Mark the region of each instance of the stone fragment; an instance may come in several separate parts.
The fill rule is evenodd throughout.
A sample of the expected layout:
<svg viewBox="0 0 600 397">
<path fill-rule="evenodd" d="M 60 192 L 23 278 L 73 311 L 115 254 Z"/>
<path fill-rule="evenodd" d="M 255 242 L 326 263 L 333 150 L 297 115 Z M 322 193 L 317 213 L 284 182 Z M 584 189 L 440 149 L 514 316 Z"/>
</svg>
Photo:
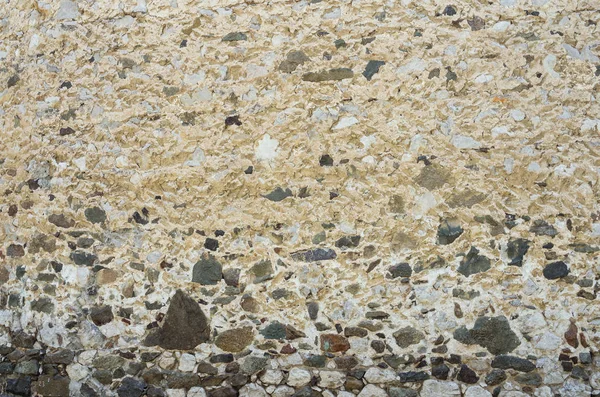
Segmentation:
<svg viewBox="0 0 600 397">
<path fill-rule="evenodd" d="M 426 166 L 422 168 L 420 174 L 415 178 L 415 182 L 419 185 L 429 190 L 435 190 L 440 188 L 449 182 L 450 176 L 450 172 L 444 168 L 435 164 L 431 164 L 433 165 Z"/>
<path fill-rule="evenodd" d="M 273 277 L 273 268 L 272 264 L 270 260 L 261 260 L 251 267 L 250 272 L 254 277 L 254 282 L 255 284 L 263 282 L 268 280 Z"/>
<path fill-rule="evenodd" d="M 180 290 L 177 290 L 171 299 L 164 321 L 161 327 L 148 335 L 145 341 L 145 346 L 151 346 L 158 345 L 165 349 L 189 350 L 193 349 L 199 344 L 205 342 L 209 339 L 210 332 L 210 328 L 208 320 L 197 302 Z"/>
<path fill-rule="evenodd" d="M 460 381 L 468 384 L 472 384 L 476 383 L 480 379 L 479 378 L 475 372 L 465 364 L 462 364 L 458 373 L 457 378 Z"/>
<path fill-rule="evenodd" d="M 112 308 L 107 305 L 102 306 L 98 306 L 91 308 L 90 313 L 90 317 L 95 325 L 100 326 L 107 324 L 113 320 L 114 316 L 112 312 Z"/>
<path fill-rule="evenodd" d="M 57 375 L 53 376 L 49 375 L 41 375 L 38 379 L 33 385 L 34 393 L 46 397 L 69 397 L 69 387 L 70 381 L 69 377 Z"/>
<path fill-rule="evenodd" d="M 243 373 L 250 375 L 254 374 L 261 371 L 266 367 L 268 359 L 264 357 L 252 356 L 247 356 L 241 364 L 240 369 Z"/>
<path fill-rule="evenodd" d="M 360 397 L 386 397 L 389 395 L 383 389 L 377 386 L 372 384 L 367 384 L 361 391 L 358 395 Z"/>
<path fill-rule="evenodd" d="M 492 368 L 505 369 L 513 369 L 517 371 L 524 372 L 531 372 L 536 368 L 535 364 L 528 360 L 514 356 L 506 355 L 498 355 L 493 359 L 491 364 Z"/>
<path fill-rule="evenodd" d="M 11 244 L 7 247 L 6 251 L 6 255 L 9 257 L 15 258 L 22 257 L 25 255 L 24 247 L 22 245 L 16 244 Z"/>
<path fill-rule="evenodd" d="M 379 72 L 380 68 L 384 65 L 385 65 L 385 61 L 375 60 L 370 60 L 367 64 L 365 69 L 362 74 L 369 82 L 375 74 Z"/>
<path fill-rule="evenodd" d="M 326 70 L 318 72 L 312 72 L 306 73 L 302 76 L 302 80 L 309 82 L 339 81 L 352 78 L 354 75 L 352 69 L 346 68 L 333 68 L 335 69 Z"/>
<path fill-rule="evenodd" d="M 399 387 L 397 387 L 391 386 L 388 391 L 390 397 L 418 397 L 418 392 L 415 390 L 407 388 Z"/>
<path fill-rule="evenodd" d="M 335 259 L 337 256 L 336 252 L 332 249 L 326 248 L 314 248 L 316 249 L 300 251 L 291 254 L 293 260 L 308 262 L 312 262 Z"/>
<path fill-rule="evenodd" d="M 321 350 L 332 353 L 337 352 L 344 352 L 350 349 L 350 345 L 348 341 L 344 336 L 336 334 L 320 334 L 320 340 Z"/>
<path fill-rule="evenodd" d="M 75 225 L 75 221 L 67 217 L 63 214 L 52 214 L 48 217 L 48 221 L 58 227 L 65 228 L 70 228 L 74 226 Z"/>
<path fill-rule="evenodd" d="M 287 55 L 285 60 L 281 62 L 279 66 L 279 70 L 285 73 L 291 73 L 295 71 L 299 65 L 303 65 L 306 62 L 310 60 L 308 56 L 302 51 L 290 51 Z"/>
<path fill-rule="evenodd" d="M 277 187 L 271 192 L 265 195 L 263 195 L 263 197 L 271 201 L 275 202 L 279 202 L 289 197 L 292 197 L 293 195 L 292 191 L 288 188 L 284 189 L 280 187 Z"/>
<path fill-rule="evenodd" d="M 460 222 L 457 218 L 449 218 L 442 220 L 438 228 L 437 235 L 437 244 L 444 245 L 448 245 L 454 242 L 463 232 Z"/>
<path fill-rule="evenodd" d="M 521 344 L 516 334 L 510 329 L 510 324 L 506 317 L 502 316 L 494 317 L 490 317 L 482 316 L 477 319 L 472 329 L 468 330 L 464 327 L 458 328 L 454 333 L 454 338 L 462 343 L 469 344 L 477 344 L 485 348 L 491 353 L 496 355 L 509 353 Z"/>
<path fill-rule="evenodd" d="M 467 19 L 467 22 L 469 26 L 470 26 L 472 31 L 476 31 L 481 30 L 485 28 L 485 20 L 480 17 L 475 15 L 472 19 Z"/>
<path fill-rule="evenodd" d="M 222 268 L 221 264 L 217 261 L 215 257 L 211 255 L 203 255 L 201 259 L 194 265 L 192 275 L 192 282 L 198 283 L 202 285 L 215 285 L 219 283 L 222 278 Z"/>
<path fill-rule="evenodd" d="M 306 385 L 312 380 L 312 375 L 310 371 L 298 367 L 294 367 L 290 369 L 287 380 L 287 384 L 293 387 L 301 387 Z"/>
<path fill-rule="evenodd" d="M 406 348 L 411 345 L 417 344 L 424 339 L 425 335 L 420 331 L 411 326 L 407 326 L 396 331 L 393 335 L 397 344 L 402 348 Z"/>
<path fill-rule="evenodd" d="M 93 266 L 99 258 L 96 255 L 85 251 L 80 250 L 76 250 L 70 253 L 70 258 L 76 265 L 83 266 Z"/>
<path fill-rule="evenodd" d="M 358 246 L 362 237 L 358 235 L 352 235 L 354 236 L 346 236 L 342 237 L 335 242 L 335 246 L 342 249 L 359 247 Z"/>
<path fill-rule="evenodd" d="M 573 321 L 570 323 L 568 328 L 564 335 L 565 339 L 569 345 L 575 348 L 579 348 L 579 342 L 577 338 L 578 336 L 578 328 L 574 322 Z"/>
<path fill-rule="evenodd" d="M 507 378 L 507 376 L 504 370 L 498 369 L 493 369 L 491 372 L 486 375 L 485 379 L 485 383 L 490 386 L 493 386 L 498 385 L 505 381 Z"/>
<path fill-rule="evenodd" d="M 424 380 L 420 395 L 422 397 L 441 397 L 460 396 L 461 392 L 459 386 L 455 383 L 450 381 L 430 380 Z"/>
<path fill-rule="evenodd" d="M 466 277 L 489 270 L 491 268 L 490 259 L 484 256 L 479 254 L 479 250 L 473 246 L 471 246 L 470 250 L 467 254 L 461 261 L 459 267 L 457 271 Z"/>
<path fill-rule="evenodd" d="M 529 230 L 529 231 L 534 233 L 539 236 L 543 236 L 544 235 L 553 237 L 557 235 L 558 233 L 554 226 L 550 225 L 544 220 L 539 219 L 535 220 Z"/>
<path fill-rule="evenodd" d="M 524 256 L 528 251 L 530 245 L 530 241 L 522 238 L 517 238 L 508 242 L 506 252 L 509 259 L 508 265 L 518 266 L 522 266 Z"/>
<path fill-rule="evenodd" d="M 136 379 L 132 377 L 125 377 L 121 382 L 121 384 L 117 390 L 117 395 L 120 397 L 140 397 L 143 395 L 146 388 L 146 383 L 140 380 Z"/>
<path fill-rule="evenodd" d="M 58 11 L 55 15 L 55 19 L 60 20 L 71 20 L 75 19 L 80 15 L 79 12 L 78 6 L 76 2 L 67 0 L 63 0 L 60 4 Z"/>
<path fill-rule="evenodd" d="M 569 269 L 565 262 L 561 261 L 557 261 L 549 264 L 543 269 L 543 275 L 546 279 L 553 280 L 559 279 L 565 277 L 569 274 Z"/>
<path fill-rule="evenodd" d="M 388 278 L 393 279 L 397 278 L 402 277 L 402 278 L 411 277 L 412 273 L 412 269 L 410 265 L 407 263 L 400 263 L 390 267 L 388 270 L 389 271 Z"/>
<path fill-rule="evenodd" d="M 239 328 L 227 330 L 219 334 L 215 340 L 215 345 L 221 349 L 228 352 L 240 352 L 242 351 L 253 342 L 254 336 L 252 327 L 243 327 Z"/>
<path fill-rule="evenodd" d="M 91 207 L 86 209 L 84 212 L 86 219 L 90 222 L 95 224 L 104 222 L 107 218 L 106 213 L 102 208 L 95 206 L 96 207 Z"/>
<path fill-rule="evenodd" d="M 222 41 L 226 42 L 245 41 L 248 39 L 246 34 L 242 32 L 232 32 L 225 35 L 222 39 Z"/>
</svg>

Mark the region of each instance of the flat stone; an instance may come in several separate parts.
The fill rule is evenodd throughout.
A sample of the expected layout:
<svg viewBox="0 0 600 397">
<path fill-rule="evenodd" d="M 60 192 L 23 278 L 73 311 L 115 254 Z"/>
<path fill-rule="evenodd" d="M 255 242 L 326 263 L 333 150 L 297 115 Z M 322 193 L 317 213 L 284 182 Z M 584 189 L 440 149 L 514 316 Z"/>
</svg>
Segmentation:
<svg viewBox="0 0 600 397">
<path fill-rule="evenodd" d="M 38 377 L 38 381 L 34 383 L 33 390 L 40 395 L 46 397 L 69 397 L 69 390 L 70 378 L 65 376 L 55 375 L 57 376 L 42 375 Z"/>
<path fill-rule="evenodd" d="M 238 352 L 242 351 L 253 342 L 254 337 L 253 328 L 251 327 L 244 327 L 240 328 L 227 330 L 219 334 L 215 340 L 215 345 L 221 349 L 228 352 Z"/>
<path fill-rule="evenodd" d="M 85 209 L 84 214 L 87 220 L 90 222 L 95 224 L 104 222 L 107 218 L 106 213 L 102 208 L 95 206 L 96 207 L 92 207 Z"/>
<path fill-rule="evenodd" d="M 448 245 L 454 242 L 463 232 L 460 222 L 457 218 L 448 218 L 441 221 L 437 231 L 437 243 L 441 245 Z"/>
<path fill-rule="evenodd" d="M 440 188 L 450 181 L 450 172 L 444 168 L 435 164 L 431 164 L 433 165 L 426 166 L 422 168 L 420 174 L 415 178 L 415 182 L 419 185 L 429 190 L 436 190 Z"/>
<path fill-rule="evenodd" d="M 311 250 L 306 250 L 292 253 L 292 259 L 299 261 L 312 262 L 335 259 L 337 256 L 336 252 L 332 249 L 326 248 L 316 248 Z"/>
<path fill-rule="evenodd" d="M 290 73 L 294 72 L 297 68 L 299 66 L 310 60 L 308 56 L 304 52 L 300 51 L 290 51 L 287 55 L 285 60 L 281 62 L 279 66 L 279 70 L 285 73 Z"/>
<path fill-rule="evenodd" d="M 385 65 L 385 61 L 375 60 L 370 60 L 367 64 L 365 69 L 362 74 L 369 82 L 375 74 L 379 72 L 380 68 L 384 65 Z"/>
<path fill-rule="evenodd" d="M 85 251 L 77 250 L 70 253 L 70 258 L 76 265 L 83 266 L 93 266 L 99 258 L 96 255 Z"/>
<path fill-rule="evenodd" d="M 485 379 L 485 383 L 490 386 L 495 386 L 500 384 L 506 380 L 507 376 L 505 371 L 500 369 L 493 369 L 491 372 L 486 375 Z"/>
<path fill-rule="evenodd" d="M 273 268 L 272 264 L 270 260 L 263 260 L 258 262 L 250 268 L 250 273 L 254 275 L 254 283 L 260 283 L 270 279 L 273 277 Z"/>
<path fill-rule="evenodd" d="M 100 326 L 107 324 L 113 320 L 114 318 L 111 307 L 107 305 L 102 306 L 98 306 L 91 308 L 90 313 L 90 317 L 92 321 L 93 321 L 95 325 Z"/>
<path fill-rule="evenodd" d="M 412 269 L 410 265 L 407 263 L 399 263 L 390 267 L 388 270 L 389 271 L 388 278 L 393 279 L 397 278 L 402 277 L 402 278 L 411 277 L 412 273 Z"/>
<path fill-rule="evenodd" d="M 67 217 L 63 214 L 52 214 L 48 217 L 48 221 L 56 226 L 63 228 L 70 228 L 74 226 L 75 225 L 75 221 Z"/>
<path fill-rule="evenodd" d="M 420 393 L 421 397 L 435 397 L 460 396 L 461 392 L 459 386 L 455 383 L 450 381 L 430 380 L 425 380 L 422 388 Z"/>
<path fill-rule="evenodd" d="M 263 195 L 263 197 L 271 201 L 275 202 L 279 202 L 289 197 L 292 197 L 293 195 L 292 191 L 288 188 L 284 189 L 280 187 L 278 187 L 269 193 L 265 195 Z"/>
<path fill-rule="evenodd" d="M 305 73 L 302 77 L 302 81 L 313 82 L 336 81 L 347 79 L 351 79 L 354 75 L 352 69 L 346 68 L 333 68 L 335 69 L 326 70 L 318 72 L 313 72 Z"/>
<path fill-rule="evenodd" d="M 222 41 L 228 42 L 239 41 L 245 41 L 248 39 L 246 34 L 242 32 L 232 32 L 225 35 L 222 39 Z"/>
<path fill-rule="evenodd" d="M 524 372 L 530 372 L 537 368 L 535 364 L 528 360 L 514 356 L 506 355 L 497 355 L 492 361 L 491 365 L 493 368 L 504 369 L 513 369 L 517 371 Z"/>
<path fill-rule="evenodd" d="M 390 387 L 388 391 L 390 397 L 418 397 L 418 392 L 415 390 L 406 388 L 398 387 Z"/>
<path fill-rule="evenodd" d="M 209 339 L 210 333 L 210 325 L 202 310 L 197 302 L 181 290 L 177 290 L 171 299 L 162 327 L 149 334 L 144 342 L 146 346 L 151 346 L 158 345 L 165 349 L 188 350 L 194 349 L 199 344 L 205 342 Z"/>
<path fill-rule="evenodd" d="M 558 233 L 554 226 L 550 225 L 544 220 L 538 219 L 539 220 L 534 220 L 532 225 L 529 230 L 529 231 L 534 233 L 539 236 L 548 236 L 555 237 Z"/>
<path fill-rule="evenodd" d="M 11 244 L 7 247 L 6 251 L 6 255 L 13 258 L 22 257 L 25 255 L 25 251 L 23 246 L 18 244 Z"/>
<path fill-rule="evenodd" d="M 267 366 L 268 359 L 264 357 L 252 356 L 247 356 L 241 364 L 240 369 L 243 373 L 250 375 L 254 374 L 263 370 Z"/>
<path fill-rule="evenodd" d="M 130 377 L 126 377 L 122 380 L 121 384 L 117 390 L 118 397 L 140 397 L 143 395 L 146 388 L 146 383 L 140 380 Z"/>
</svg>

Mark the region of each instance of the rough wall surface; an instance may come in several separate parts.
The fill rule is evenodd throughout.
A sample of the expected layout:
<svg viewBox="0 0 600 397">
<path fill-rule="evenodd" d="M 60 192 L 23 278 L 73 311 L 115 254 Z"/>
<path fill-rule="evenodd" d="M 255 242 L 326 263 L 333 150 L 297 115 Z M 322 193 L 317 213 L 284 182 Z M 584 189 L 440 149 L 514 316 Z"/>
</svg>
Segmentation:
<svg viewBox="0 0 600 397">
<path fill-rule="evenodd" d="M 600 395 L 600 308 L 597 302 L 600 242 L 599 170 L 600 164 L 600 12 L 596 0 L 388 1 L 279 1 L 179 0 L 67 1 L 2 0 L 0 6 L 0 237 L 0 395 L 157 397 L 252 396 L 392 396 L 396 397 L 581 396 Z"/>
</svg>

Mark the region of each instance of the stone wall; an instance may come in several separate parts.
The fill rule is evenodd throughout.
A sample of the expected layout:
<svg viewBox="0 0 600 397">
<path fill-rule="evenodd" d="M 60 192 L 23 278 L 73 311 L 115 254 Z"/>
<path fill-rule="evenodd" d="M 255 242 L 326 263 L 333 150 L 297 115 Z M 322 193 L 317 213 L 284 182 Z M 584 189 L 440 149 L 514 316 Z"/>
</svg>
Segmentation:
<svg viewBox="0 0 600 397">
<path fill-rule="evenodd" d="M 600 395 L 600 307 L 597 302 L 600 261 L 600 213 L 598 179 L 600 168 L 600 16 L 596 0 L 382 1 L 79 0 L 1 0 L 0 11 L 0 396 L 228 397 L 233 396 L 551 397 Z"/>
</svg>

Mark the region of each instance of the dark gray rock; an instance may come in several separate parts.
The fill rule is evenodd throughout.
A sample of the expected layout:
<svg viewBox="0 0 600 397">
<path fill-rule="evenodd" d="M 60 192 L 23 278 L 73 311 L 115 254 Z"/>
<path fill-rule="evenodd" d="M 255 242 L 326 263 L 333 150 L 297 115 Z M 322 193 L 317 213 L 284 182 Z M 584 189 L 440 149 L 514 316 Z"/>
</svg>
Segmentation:
<svg viewBox="0 0 600 397">
<path fill-rule="evenodd" d="M 357 235 L 352 235 L 354 236 L 346 236 L 342 237 L 336 241 L 335 246 L 339 248 L 345 249 L 346 248 L 353 248 L 358 247 L 359 244 L 361 239 L 361 236 Z"/>
<path fill-rule="evenodd" d="M 524 385 L 537 387 L 541 385 L 542 383 L 542 379 L 541 375 L 536 372 L 531 372 L 527 373 L 521 373 L 515 376 L 514 379 L 519 383 Z"/>
<path fill-rule="evenodd" d="M 522 238 L 517 238 L 508 242 L 507 247 L 507 255 L 509 259 L 508 265 L 518 266 L 522 266 L 523 259 L 525 254 L 527 253 L 530 246 L 530 241 Z"/>
<path fill-rule="evenodd" d="M 267 363 L 268 359 L 264 357 L 252 356 L 247 356 L 240 366 L 240 370 L 244 373 L 250 375 L 254 374 L 261 371 L 266 368 Z"/>
<path fill-rule="evenodd" d="M 203 285 L 216 285 L 221 281 L 222 277 L 222 268 L 221 264 L 217 261 L 215 257 L 211 255 L 203 255 L 201 259 L 194 265 L 192 273 L 192 282 L 199 283 Z"/>
<path fill-rule="evenodd" d="M 426 373 L 428 372 L 420 371 L 410 371 L 406 372 L 398 372 L 399 382 L 404 383 L 419 383 L 424 381 L 430 378 L 430 376 Z"/>
<path fill-rule="evenodd" d="M 442 220 L 438 228 L 437 235 L 437 244 L 442 245 L 448 245 L 454 242 L 464 231 L 461 226 L 459 220 L 455 218 L 449 218 Z"/>
<path fill-rule="evenodd" d="M 98 306 L 91 308 L 90 313 L 90 317 L 92 321 L 93 321 L 95 325 L 100 326 L 104 325 L 112 321 L 114 317 L 111 306 L 105 305 L 103 306 Z"/>
<path fill-rule="evenodd" d="M 530 372 L 537 368 L 535 364 L 528 360 L 514 356 L 506 355 L 497 355 L 493 360 L 491 364 L 492 368 L 505 369 L 513 369 L 517 371 L 524 372 Z"/>
<path fill-rule="evenodd" d="M 121 384 L 117 390 L 118 397 L 141 397 L 144 393 L 146 386 L 145 382 L 139 380 L 132 377 L 127 377 L 122 380 Z"/>
<path fill-rule="evenodd" d="M 11 244 L 7 247 L 6 251 L 6 255 L 9 257 L 17 258 L 18 257 L 23 257 L 25 254 L 24 248 L 22 245 L 16 244 Z"/>
<path fill-rule="evenodd" d="M 465 364 L 462 364 L 457 376 L 457 380 L 469 384 L 474 384 L 478 382 L 479 378 L 475 372 Z"/>
<path fill-rule="evenodd" d="M 409 277 L 412 275 L 412 270 L 411 266 L 407 263 L 400 263 L 390 267 L 388 270 L 389 272 L 388 278 L 393 279 L 400 277 L 404 278 Z"/>
<path fill-rule="evenodd" d="M 68 218 L 63 214 L 52 214 L 48 217 L 48 221 L 56 226 L 63 228 L 70 228 L 74 226 L 75 225 L 75 221 L 69 218 Z"/>
<path fill-rule="evenodd" d="M 309 318 L 312 320 L 316 320 L 318 316 L 319 309 L 319 305 L 318 302 L 310 302 L 305 306 L 307 306 L 307 310 L 309 315 Z"/>
<path fill-rule="evenodd" d="M 250 271 L 254 276 L 254 283 L 260 283 L 268 280 L 273 277 L 273 268 L 272 264 L 270 260 L 262 260 L 253 265 Z"/>
<path fill-rule="evenodd" d="M 70 258 L 76 265 L 83 266 L 93 266 L 99 258 L 95 255 L 85 251 L 77 250 L 70 253 Z"/>
<path fill-rule="evenodd" d="M 498 385 L 505 381 L 507 378 L 507 376 L 504 370 L 498 369 L 493 369 L 491 372 L 486 375 L 485 379 L 485 383 L 490 386 L 493 386 Z"/>
<path fill-rule="evenodd" d="M 210 325 L 198 303 L 193 299 L 178 289 L 172 298 L 163 323 L 161 327 L 149 334 L 145 341 L 146 346 L 158 345 L 165 349 L 189 350 L 194 349 L 198 344 L 208 341 L 210 334 Z"/>
<path fill-rule="evenodd" d="M 237 268 L 227 268 L 223 270 L 223 278 L 226 284 L 229 286 L 237 287 L 239 284 L 239 280 L 241 272 L 241 269 Z"/>
<path fill-rule="evenodd" d="M 464 327 L 458 328 L 454 333 L 454 338 L 458 341 L 465 344 L 477 344 L 485 348 L 491 353 L 496 355 L 509 353 L 519 346 L 520 342 L 517 336 L 510 327 L 510 323 L 504 316 L 492 317 L 481 316 L 477 319 L 472 329 L 468 330 Z"/>
<path fill-rule="evenodd" d="M 45 375 L 41 375 L 38 380 L 34 385 L 34 389 L 36 393 L 42 396 L 47 397 L 69 397 L 69 387 L 70 381 L 69 377 L 57 375 L 55 376 Z"/>
<path fill-rule="evenodd" d="M 291 51 L 286 55 L 286 60 L 282 61 L 279 66 L 279 70 L 285 73 L 291 73 L 296 70 L 299 65 L 301 65 L 310 60 L 308 56 L 304 52 L 300 51 Z"/>
<path fill-rule="evenodd" d="M 365 69 L 363 73 L 362 73 L 365 78 L 369 81 L 370 81 L 375 74 L 379 72 L 380 68 L 384 65 L 385 65 L 385 61 L 374 60 L 370 60 L 367 64 Z"/>
<path fill-rule="evenodd" d="M 569 270 L 567 265 L 562 261 L 559 261 L 548 264 L 543 270 L 543 274 L 546 279 L 553 280 L 565 277 L 569 274 Z"/>
<path fill-rule="evenodd" d="M 396 387 L 390 387 L 389 390 L 389 396 L 392 397 L 418 397 L 418 392 L 415 390 L 406 388 Z"/>
<path fill-rule="evenodd" d="M 31 308 L 33 311 L 46 313 L 48 314 L 53 312 L 54 310 L 54 304 L 53 302 L 50 298 L 46 297 L 42 297 L 40 298 L 32 301 L 31 304 Z"/>
<path fill-rule="evenodd" d="M 265 195 L 263 195 L 263 197 L 269 200 L 274 202 L 278 202 L 282 201 L 287 198 L 293 196 L 292 192 L 289 188 L 283 189 L 281 187 L 277 187 L 271 192 Z"/>
<path fill-rule="evenodd" d="M 479 250 L 473 246 L 472 246 L 470 250 L 460 263 L 458 270 L 458 272 L 462 274 L 466 277 L 489 270 L 491 268 L 490 259 L 482 255 L 479 255 Z"/>
</svg>

